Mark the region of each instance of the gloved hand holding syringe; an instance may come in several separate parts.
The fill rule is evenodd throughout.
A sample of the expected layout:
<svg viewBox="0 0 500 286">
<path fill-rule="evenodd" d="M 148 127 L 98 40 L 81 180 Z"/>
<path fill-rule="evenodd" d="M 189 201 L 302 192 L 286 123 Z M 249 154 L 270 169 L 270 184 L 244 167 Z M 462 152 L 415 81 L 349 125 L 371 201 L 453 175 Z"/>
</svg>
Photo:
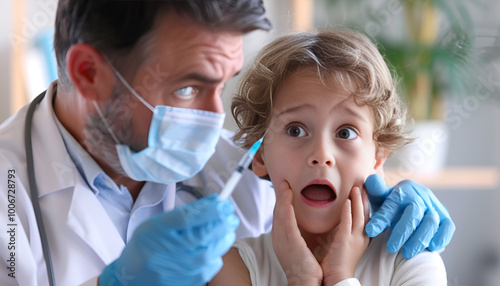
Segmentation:
<svg viewBox="0 0 500 286">
<path fill-rule="evenodd" d="M 239 219 L 234 213 L 235 209 L 232 203 L 227 200 L 236 186 L 244 170 L 248 167 L 260 145 L 262 140 L 258 140 L 242 158 L 223 189 L 219 195 L 211 194 L 203 198 L 179 207 L 169 212 L 155 216 L 139 226 L 123 251 L 120 257 L 106 267 L 100 276 L 99 280 L 101 285 L 120 284 L 125 274 L 131 279 L 126 281 L 130 285 L 164 285 L 168 283 L 183 286 L 205 284 L 222 268 L 222 257 L 234 243 L 236 236 L 235 231 L 239 224 Z M 163 265 L 176 265 L 171 269 L 165 269 Z M 207 263 L 198 263 L 207 259 Z"/>
</svg>

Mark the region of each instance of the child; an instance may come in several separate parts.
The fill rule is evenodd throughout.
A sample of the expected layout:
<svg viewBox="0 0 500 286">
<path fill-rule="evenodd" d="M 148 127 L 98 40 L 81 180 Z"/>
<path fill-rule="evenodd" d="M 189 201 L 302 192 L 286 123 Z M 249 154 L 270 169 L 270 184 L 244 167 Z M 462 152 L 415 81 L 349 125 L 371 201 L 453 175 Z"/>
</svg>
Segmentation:
<svg viewBox="0 0 500 286">
<path fill-rule="evenodd" d="M 383 175 L 383 164 L 389 153 L 410 141 L 404 130 L 407 119 L 406 109 L 396 93 L 391 74 L 377 48 L 365 36 L 345 31 L 315 33 L 304 33 L 285 36 L 268 45 L 258 56 L 255 63 L 247 73 L 231 108 L 240 128 L 234 138 L 247 148 L 263 136 L 263 142 L 252 163 L 253 172 L 260 177 L 269 178 L 275 187 L 277 200 L 274 213 L 272 232 L 256 238 L 247 238 L 236 242 L 234 246 L 224 257 L 224 267 L 208 285 L 360 285 L 447 285 L 443 262 L 438 254 L 425 251 L 406 261 L 400 253 L 389 254 L 384 246 L 390 234 L 386 232 L 370 241 L 363 231 L 369 215 L 365 195 L 361 193 L 365 179 L 374 172 Z"/>
</svg>

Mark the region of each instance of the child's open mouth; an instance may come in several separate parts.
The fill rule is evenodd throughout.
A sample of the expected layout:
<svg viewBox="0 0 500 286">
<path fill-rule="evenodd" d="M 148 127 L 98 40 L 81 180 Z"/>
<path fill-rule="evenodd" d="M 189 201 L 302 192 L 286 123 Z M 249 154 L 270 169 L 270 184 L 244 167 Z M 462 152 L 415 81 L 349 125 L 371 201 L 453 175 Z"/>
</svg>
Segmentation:
<svg viewBox="0 0 500 286">
<path fill-rule="evenodd" d="M 334 190 L 330 186 L 322 184 L 313 184 L 304 188 L 301 192 L 301 196 L 306 203 L 312 206 L 324 206 L 332 202 L 336 199 L 336 194 Z"/>
</svg>

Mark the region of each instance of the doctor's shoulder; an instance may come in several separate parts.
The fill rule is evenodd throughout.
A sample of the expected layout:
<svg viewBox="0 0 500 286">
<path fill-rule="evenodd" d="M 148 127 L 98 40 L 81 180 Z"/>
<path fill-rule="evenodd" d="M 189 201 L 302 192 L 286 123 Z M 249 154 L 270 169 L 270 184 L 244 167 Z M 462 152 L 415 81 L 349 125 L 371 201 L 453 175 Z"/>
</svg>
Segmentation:
<svg viewBox="0 0 500 286">
<path fill-rule="evenodd" d="M 234 169 L 241 158 L 247 151 L 238 146 L 234 143 L 232 139 L 234 132 L 226 129 L 221 130 L 220 138 L 216 147 L 215 153 L 213 155 L 209 160 L 204 168 L 205 172 L 216 172 L 221 179 L 224 183 L 229 177 L 229 176 Z"/>
<path fill-rule="evenodd" d="M 19 272 L 28 269 L 36 269 L 35 261 L 38 261 L 43 258 L 30 246 L 30 241 L 34 240 L 37 236 L 32 227 L 36 225 L 28 185 L 24 137 L 24 128 L 27 108 L 26 106 L 0 124 L 0 211 L 3 215 L 0 218 L 0 224 L 2 227 L 4 235 L 0 236 L 0 240 L 3 249 L 0 252 L 0 257 L 7 265 L 0 270 L 0 285 L 13 285 L 17 284 L 22 285 L 27 281 L 28 277 L 20 277 Z"/>
<path fill-rule="evenodd" d="M 233 140 L 234 132 L 226 129 L 222 129 L 219 141 L 216 150 L 215 154 L 219 157 L 224 157 L 228 159 L 232 158 L 237 159 L 241 158 L 245 154 L 246 150 L 236 145 Z"/>
<path fill-rule="evenodd" d="M 9 200 L 9 193 L 10 195 L 11 201 L 20 200 L 21 192 L 27 193 L 25 189 L 28 184 L 25 146 L 24 137 L 25 136 L 24 131 L 27 106 L 23 106 L 20 110 L 0 124 L 0 188 L 2 196 L 2 204 L 1 208 L 6 207 L 3 203 Z M 16 208 L 20 208 L 22 206 L 16 203 Z"/>
<path fill-rule="evenodd" d="M 231 197 L 236 206 L 236 212 L 240 219 L 240 226 L 237 231 L 238 238 L 253 236 L 257 236 L 263 233 L 270 231 L 272 223 L 272 217 L 275 201 L 275 194 L 270 181 L 261 179 L 254 174 L 251 170 L 245 170 Z M 210 192 L 219 192 L 227 181 L 237 166 L 239 161 L 247 151 L 233 142 L 234 133 L 223 128 L 215 153 L 208 162 L 202 174 L 206 179 Z"/>
<path fill-rule="evenodd" d="M 26 157 L 24 137 L 24 129 L 27 107 L 27 105 L 20 109 L 20 110 L 0 124 L 0 185 L 0 189 L 4 190 L 8 188 L 9 182 L 11 182 L 15 179 L 17 185 L 27 183 L 26 170 Z M 22 182 L 18 181 L 23 178 Z"/>
<path fill-rule="evenodd" d="M 237 166 L 240 159 L 248 152 L 244 148 L 237 145 L 233 140 L 234 132 L 226 129 L 222 129 L 220 138 L 214 154 L 207 164 L 205 170 L 211 172 L 217 172 L 219 179 L 225 183 Z M 271 181 L 258 178 L 251 170 L 246 170 L 244 173 L 239 185 L 241 186 L 246 184 L 253 185 L 256 189 L 257 187 L 267 190 L 271 190 L 272 197 L 274 197 L 274 193 Z"/>
</svg>

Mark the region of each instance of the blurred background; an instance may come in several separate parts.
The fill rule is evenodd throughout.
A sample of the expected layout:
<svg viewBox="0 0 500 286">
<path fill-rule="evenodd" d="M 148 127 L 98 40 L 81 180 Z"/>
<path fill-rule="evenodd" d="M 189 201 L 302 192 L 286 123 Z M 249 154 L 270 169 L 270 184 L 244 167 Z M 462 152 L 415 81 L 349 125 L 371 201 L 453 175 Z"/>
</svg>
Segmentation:
<svg viewBox="0 0 500 286">
<path fill-rule="evenodd" d="M 449 285 L 500 285 L 500 188 L 499 179 L 500 157 L 500 38 L 500 1 L 494 0 L 465 1 L 457 0 L 264 0 L 268 15 L 274 26 L 271 32 L 257 31 L 245 36 L 245 66 L 250 63 L 260 48 L 278 36 L 297 31 L 315 31 L 331 29 L 339 26 L 360 31 L 376 42 L 399 81 L 399 93 L 407 103 L 414 121 L 411 127 L 416 138 L 414 143 L 393 155 L 387 163 L 386 176 L 388 183 L 394 183 L 404 178 L 410 178 L 431 188 L 448 209 L 457 227 L 454 238 L 442 255 L 447 268 Z M 5 65 L 0 71 L 0 123 L 42 91 L 56 78 L 52 47 L 52 30 L 57 0 L 0 0 L 0 59 Z M 238 77 L 228 82 L 222 96 L 228 108 L 239 81 Z M 234 130 L 235 125 L 227 109 L 226 128 Z"/>
</svg>

